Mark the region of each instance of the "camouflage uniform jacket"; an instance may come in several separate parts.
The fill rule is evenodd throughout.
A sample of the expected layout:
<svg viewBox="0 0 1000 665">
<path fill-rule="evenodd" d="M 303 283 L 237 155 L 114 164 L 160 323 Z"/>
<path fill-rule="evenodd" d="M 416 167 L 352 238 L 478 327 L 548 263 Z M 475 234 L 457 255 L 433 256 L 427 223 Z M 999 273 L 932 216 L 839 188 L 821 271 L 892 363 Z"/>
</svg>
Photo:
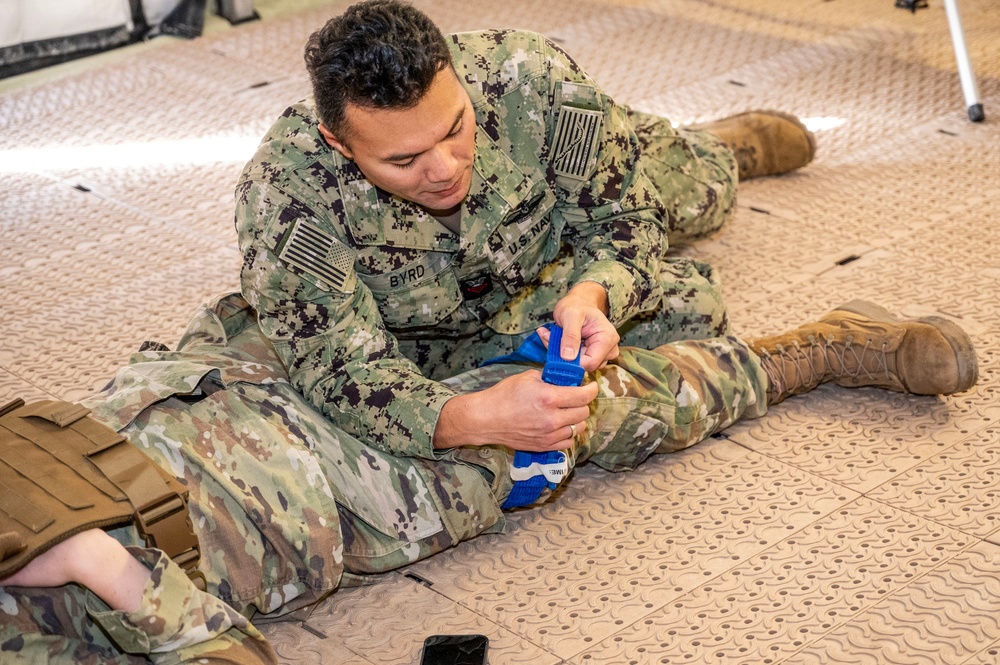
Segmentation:
<svg viewBox="0 0 1000 665">
<path fill-rule="evenodd" d="M 477 122 L 474 173 L 470 193 L 462 205 L 459 235 L 452 232 L 411 203 L 380 190 L 367 181 L 354 162 L 341 156 L 322 139 L 315 111 L 308 101 L 289 107 L 269 131 L 238 182 L 236 222 L 243 257 L 242 289 L 290 374 L 293 384 L 339 426 L 381 450 L 399 455 L 434 458 L 432 439 L 440 409 L 455 392 L 428 378 L 400 352 L 397 339 L 461 337 L 487 328 L 502 334 L 520 334 L 551 318 L 551 309 L 572 283 L 595 281 L 608 289 L 611 322 L 619 324 L 658 305 L 662 291 L 656 277 L 666 242 L 660 199 L 637 163 L 640 148 L 624 107 L 615 104 L 564 52 L 538 34 L 516 31 L 488 31 L 453 35 L 449 40 L 455 72 L 471 98 Z M 310 264 L 287 253 L 309 235 L 326 257 Z M 572 257 L 568 282 L 546 274 L 557 258 Z"/>
</svg>

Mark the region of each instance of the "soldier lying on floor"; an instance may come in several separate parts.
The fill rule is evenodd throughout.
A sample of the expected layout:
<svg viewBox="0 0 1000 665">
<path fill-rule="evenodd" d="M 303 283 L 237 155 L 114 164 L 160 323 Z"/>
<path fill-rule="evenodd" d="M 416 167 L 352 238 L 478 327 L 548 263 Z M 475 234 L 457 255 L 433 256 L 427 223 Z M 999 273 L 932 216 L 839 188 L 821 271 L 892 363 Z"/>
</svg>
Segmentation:
<svg viewBox="0 0 1000 665">
<path fill-rule="evenodd" d="M 197 314 L 176 351 L 150 348 L 135 355 L 104 392 L 79 407 L 59 403 L 13 404 L 3 416 L 0 641 L 4 662 L 274 662 L 274 655 L 247 618 L 283 615 L 316 602 L 341 585 L 418 560 L 479 534 L 502 531 L 503 511 L 539 501 L 578 464 L 588 460 L 614 472 L 632 469 L 650 455 L 684 449 L 744 418 L 762 417 L 768 406 L 827 381 L 929 395 L 962 392 L 977 381 L 976 357 L 967 334 L 942 318 L 900 321 L 876 305 L 855 301 L 785 335 L 749 341 L 732 336 L 714 272 L 702 262 L 666 255 L 667 242 L 685 242 L 719 229 L 731 211 L 737 179 L 786 172 L 812 160 L 813 136 L 787 114 L 750 113 L 692 130 L 618 106 L 557 46 L 532 32 L 492 31 L 443 36 L 422 13 L 394 0 L 376 0 L 353 6 L 312 36 L 306 50 L 315 98 L 292 106 L 275 123 L 238 182 L 236 219 L 243 259 L 242 294 L 223 297 Z M 568 362 L 580 353 L 584 385 L 549 385 L 515 348 L 544 348 L 552 321 L 563 330 L 559 354 Z"/>
</svg>

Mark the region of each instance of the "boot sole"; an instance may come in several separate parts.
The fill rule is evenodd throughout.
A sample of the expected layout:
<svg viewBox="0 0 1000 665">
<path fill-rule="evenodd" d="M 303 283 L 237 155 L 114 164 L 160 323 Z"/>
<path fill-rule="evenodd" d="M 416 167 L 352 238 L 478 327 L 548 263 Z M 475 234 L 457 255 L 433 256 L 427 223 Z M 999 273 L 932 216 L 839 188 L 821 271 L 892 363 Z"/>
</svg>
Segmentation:
<svg viewBox="0 0 1000 665">
<path fill-rule="evenodd" d="M 978 380 L 978 363 L 973 344 L 967 333 L 959 326 L 950 320 L 936 316 L 928 316 L 913 320 L 930 325 L 938 330 L 950 345 L 955 355 L 958 371 L 958 386 L 951 394 L 969 390 Z M 879 305 L 864 300 L 853 300 L 833 310 L 854 313 L 875 321 L 897 324 L 904 321 Z"/>
</svg>

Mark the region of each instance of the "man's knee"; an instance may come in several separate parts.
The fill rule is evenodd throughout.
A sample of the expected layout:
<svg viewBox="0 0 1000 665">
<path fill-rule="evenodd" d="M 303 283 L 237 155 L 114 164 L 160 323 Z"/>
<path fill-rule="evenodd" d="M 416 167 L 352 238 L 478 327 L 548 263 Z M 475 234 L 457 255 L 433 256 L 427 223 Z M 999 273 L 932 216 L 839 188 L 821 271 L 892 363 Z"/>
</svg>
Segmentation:
<svg viewBox="0 0 1000 665">
<path fill-rule="evenodd" d="M 732 150 L 716 136 L 702 131 L 673 127 L 667 119 L 636 112 L 630 113 L 641 150 L 641 165 L 645 174 L 660 196 L 670 245 L 686 244 L 717 232 L 730 217 L 735 201 L 738 182 L 738 166 Z"/>
<path fill-rule="evenodd" d="M 729 318 L 722 295 L 720 281 L 714 268 L 707 263 L 693 259 L 677 257 L 664 259 L 661 265 L 660 283 L 663 293 L 660 305 L 656 310 L 639 315 L 620 327 L 621 345 L 649 349 L 673 342 L 721 337 L 729 333 Z"/>
<path fill-rule="evenodd" d="M 509 455 L 500 447 L 454 448 L 445 459 L 431 461 L 412 458 L 381 458 L 381 464 L 400 468 L 401 477 L 409 479 L 409 483 L 386 490 L 380 502 L 392 508 L 398 520 L 403 506 L 424 505 L 419 511 L 411 511 L 406 520 L 423 522 L 423 529 L 403 528 L 385 519 L 381 520 L 370 509 L 362 517 L 361 506 L 348 507 L 338 504 L 344 543 L 344 566 L 348 572 L 358 574 L 383 573 L 415 562 L 483 533 L 503 530 L 504 520 L 499 503 L 510 490 Z"/>
</svg>

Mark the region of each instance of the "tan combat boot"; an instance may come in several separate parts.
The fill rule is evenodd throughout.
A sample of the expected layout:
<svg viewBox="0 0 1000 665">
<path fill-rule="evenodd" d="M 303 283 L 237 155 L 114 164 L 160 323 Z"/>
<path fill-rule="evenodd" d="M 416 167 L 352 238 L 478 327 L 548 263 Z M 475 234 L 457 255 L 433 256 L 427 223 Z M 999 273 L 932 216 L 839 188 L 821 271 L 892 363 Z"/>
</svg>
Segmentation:
<svg viewBox="0 0 1000 665">
<path fill-rule="evenodd" d="M 832 381 L 846 387 L 872 386 L 894 391 L 924 395 L 950 394 L 967 390 L 975 384 L 978 377 L 977 360 L 971 340 L 959 326 L 941 317 L 900 320 L 878 305 L 858 300 L 842 305 L 816 322 L 798 328 L 787 334 L 755 340 L 748 344 L 761 357 L 762 365 L 769 379 L 768 404 L 777 404 L 790 395 L 808 392 L 821 383 Z"/>
<path fill-rule="evenodd" d="M 802 167 L 811 162 L 816 153 L 816 141 L 814 136 L 794 115 L 770 110 L 754 110 L 712 122 L 693 126 L 692 128 L 709 132 L 718 137 L 733 150 L 738 164 L 740 180 L 763 176 L 782 174 Z"/>
</svg>

